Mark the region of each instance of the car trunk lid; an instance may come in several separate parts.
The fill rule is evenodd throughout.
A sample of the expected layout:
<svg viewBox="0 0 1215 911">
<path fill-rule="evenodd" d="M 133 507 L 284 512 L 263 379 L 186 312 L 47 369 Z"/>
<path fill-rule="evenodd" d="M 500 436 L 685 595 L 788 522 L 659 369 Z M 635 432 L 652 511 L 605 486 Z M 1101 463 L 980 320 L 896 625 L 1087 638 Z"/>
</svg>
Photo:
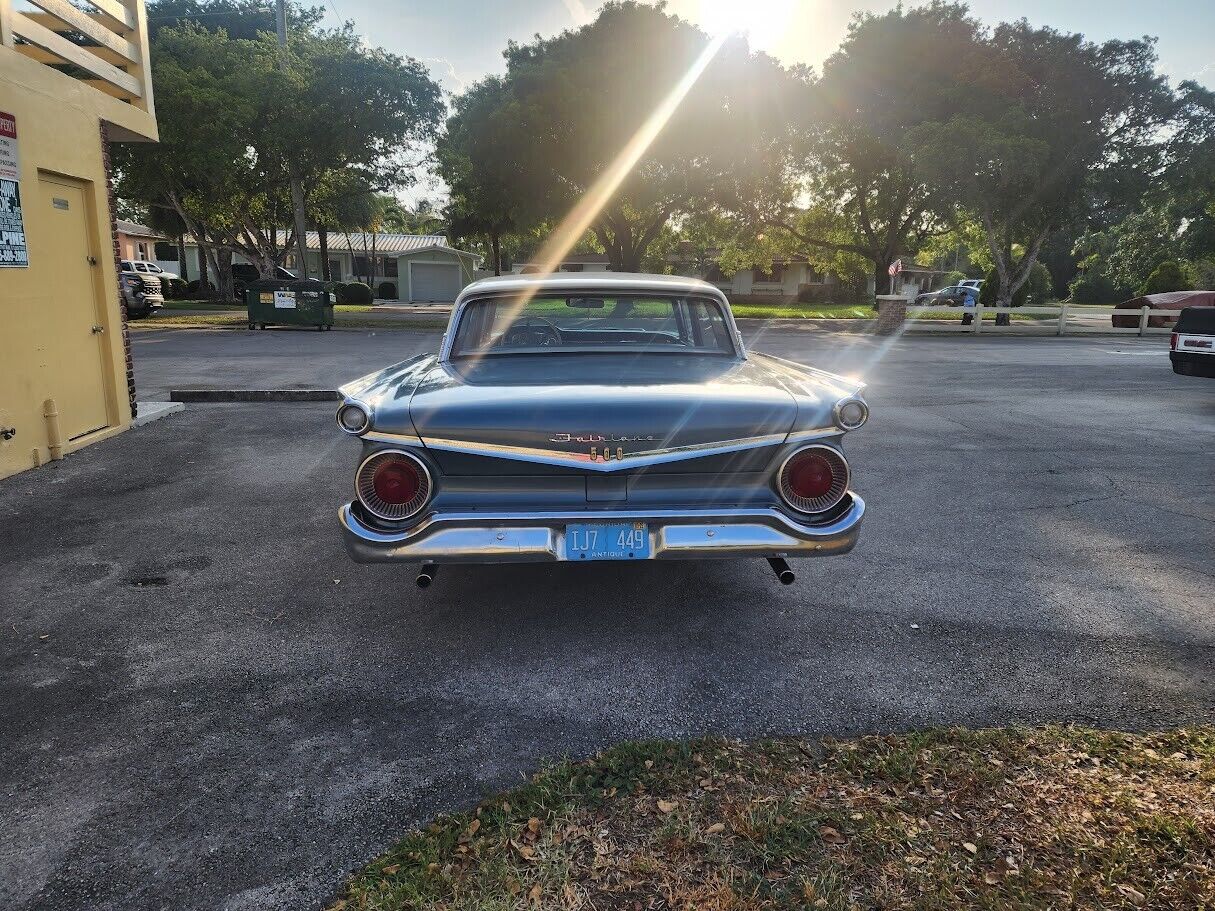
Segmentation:
<svg viewBox="0 0 1215 911">
<path fill-rule="evenodd" d="M 795 399 L 764 368 L 733 358 L 632 354 L 508 356 L 436 365 L 416 388 L 409 408 L 414 428 L 445 472 L 456 475 L 502 472 L 504 460 L 561 471 L 612 471 L 681 461 L 680 471 L 695 471 L 697 458 L 711 471 L 712 455 L 783 442 L 797 415 Z"/>
</svg>

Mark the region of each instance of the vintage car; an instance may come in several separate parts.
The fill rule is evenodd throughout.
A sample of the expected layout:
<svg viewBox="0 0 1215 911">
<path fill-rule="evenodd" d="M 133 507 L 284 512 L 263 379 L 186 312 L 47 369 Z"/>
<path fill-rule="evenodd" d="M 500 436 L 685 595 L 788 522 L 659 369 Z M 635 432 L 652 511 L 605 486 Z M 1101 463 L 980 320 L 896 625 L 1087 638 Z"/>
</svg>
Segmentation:
<svg viewBox="0 0 1215 911">
<path fill-rule="evenodd" d="M 337 425 L 363 442 L 354 480 L 355 499 L 339 509 L 347 550 L 356 562 L 421 562 L 418 585 L 430 585 L 439 564 L 662 559 L 767 558 L 782 583 L 795 580 L 785 558 L 844 554 L 856 544 L 865 506 L 850 488 L 850 469 L 841 447 L 845 433 L 863 426 L 869 416 L 861 382 L 745 349 L 723 292 L 701 280 L 659 275 L 565 273 L 484 279 L 466 287 L 455 303 L 439 352 L 412 358 L 343 386 Z"/>
</svg>

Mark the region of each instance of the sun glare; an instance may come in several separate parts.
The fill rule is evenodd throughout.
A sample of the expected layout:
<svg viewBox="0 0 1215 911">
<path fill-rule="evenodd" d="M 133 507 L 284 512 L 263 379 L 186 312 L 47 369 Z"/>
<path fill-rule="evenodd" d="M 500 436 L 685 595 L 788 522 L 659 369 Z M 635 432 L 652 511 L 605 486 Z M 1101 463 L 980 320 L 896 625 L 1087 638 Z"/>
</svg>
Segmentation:
<svg viewBox="0 0 1215 911">
<path fill-rule="evenodd" d="M 765 48 L 779 42 L 791 24 L 798 0 L 696 0 L 692 16 L 705 30 L 714 35 L 745 34 L 756 47 Z"/>
</svg>

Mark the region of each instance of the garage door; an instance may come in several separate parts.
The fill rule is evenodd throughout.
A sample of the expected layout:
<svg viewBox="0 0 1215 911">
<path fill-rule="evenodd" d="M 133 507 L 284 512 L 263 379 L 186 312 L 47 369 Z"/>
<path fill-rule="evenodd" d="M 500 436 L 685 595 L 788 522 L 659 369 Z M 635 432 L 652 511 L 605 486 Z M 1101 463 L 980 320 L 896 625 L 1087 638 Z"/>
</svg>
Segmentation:
<svg viewBox="0 0 1215 911">
<path fill-rule="evenodd" d="M 454 301 L 460 291 L 460 268 L 458 264 L 413 263 L 411 267 L 411 278 L 410 299 L 417 302 Z"/>
</svg>

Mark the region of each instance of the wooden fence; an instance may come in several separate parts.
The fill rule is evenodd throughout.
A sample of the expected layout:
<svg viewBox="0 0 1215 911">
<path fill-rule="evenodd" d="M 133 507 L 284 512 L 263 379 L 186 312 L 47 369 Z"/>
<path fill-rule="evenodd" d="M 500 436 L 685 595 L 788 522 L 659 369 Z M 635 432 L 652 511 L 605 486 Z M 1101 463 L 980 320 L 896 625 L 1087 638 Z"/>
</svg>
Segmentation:
<svg viewBox="0 0 1215 911">
<path fill-rule="evenodd" d="M 987 307 L 980 305 L 969 308 L 956 308 L 963 314 L 974 314 L 972 324 L 964 325 L 959 321 L 925 318 L 921 314 L 955 309 L 939 306 L 919 306 L 908 304 L 905 331 L 957 332 L 978 334 L 1014 332 L 1018 334 L 1030 333 L 1043 335 L 1126 334 L 1140 336 L 1171 333 L 1173 324 L 1181 311 L 1152 309 L 1148 307 L 1129 309 L 1106 307 L 1077 306 L 1062 303 L 1056 306 L 1017 307 Z M 984 322 L 984 315 L 1004 314 L 1054 318 L 1029 320 L 1010 320 L 1010 326 L 997 326 L 991 321 Z M 1113 316 L 1128 316 L 1136 319 L 1136 326 L 1113 327 Z M 1149 326 L 1150 317 L 1168 317 L 1170 326 Z M 1081 317 L 1095 317 L 1099 319 L 1081 321 Z"/>
</svg>

